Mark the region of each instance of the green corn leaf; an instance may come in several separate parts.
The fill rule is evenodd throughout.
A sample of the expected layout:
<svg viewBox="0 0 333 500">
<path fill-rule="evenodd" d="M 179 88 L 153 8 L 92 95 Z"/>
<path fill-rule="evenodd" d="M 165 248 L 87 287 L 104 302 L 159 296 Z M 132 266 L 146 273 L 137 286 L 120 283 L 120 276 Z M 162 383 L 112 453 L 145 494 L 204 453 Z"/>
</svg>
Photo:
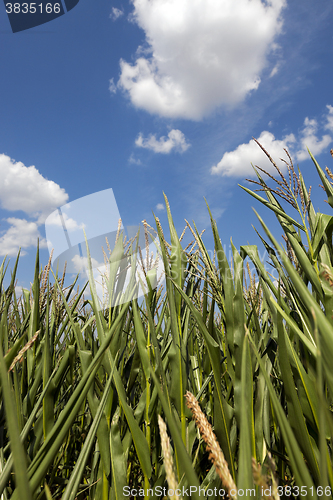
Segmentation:
<svg viewBox="0 0 333 500">
<path fill-rule="evenodd" d="M 124 450 L 121 439 L 119 425 L 117 421 L 111 423 L 110 442 L 111 455 L 112 463 L 112 497 L 116 500 L 122 500 L 124 497 L 124 488 L 126 485 L 127 480 L 126 475 L 126 462 L 125 457 Z"/>
<path fill-rule="evenodd" d="M 83 446 L 74 468 L 65 490 L 62 496 L 62 500 L 73 500 L 76 498 L 80 483 L 88 457 L 96 436 L 97 430 L 102 417 L 109 393 L 111 386 L 113 373 L 110 374 L 103 393 L 103 396 L 99 404 L 93 421 L 91 425 Z M 104 439 L 108 440 L 108 432 L 104 437 Z"/>
<path fill-rule="evenodd" d="M 109 348 L 107 355 L 108 364 L 114 372 L 113 377 L 118 396 L 132 434 L 133 439 L 139 460 L 146 477 L 151 477 L 151 467 L 150 456 L 147 442 L 143 433 L 139 427 L 137 422 L 133 414 L 132 408 L 128 405 L 125 390 L 121 378 L 115 365 L 115 361 Z M 97 295 L 93 276 L 90 256 L 88 244 L 86 239 L 88 259 L 88 264 L 89 280 L 92 298 L 92 303 L 95 319 L 96 317 L 96 325 L 99 338 L 103 339 L 105 336 L 104 328 L 102 322 L 102 316 L 98 306 Z M 110 332 L 114 329 L 114 325 L 118 324 L 128 310 L 129 302 L 127 304 L 123 304 L 115 321 L 112 325 Z M 131 300 L 135 290 L 131 285 L 129 285 L 128 298 L 129 301 Z"/>
<path fill-rule="evenodd" d="M 106 476 L 109 476 L 110 470 L 111 457 L 108 436 L 109 430 L 105 414 L 103 412 L 99 419 L 99 424 L 97 428 L 97 436 L 99 444 L 99 448 L 103 465 L 104 471 Z M 89 389 L 87 395 L 92 418 L 96 418 L 98 411 L 98 400 L 96 400 L 94 392 L 94 384 L 92 384 Z M 83 374 L 88 371 L 92 361 L 92 352 L 80 349 L 80 354 L 82 373 Z"/>
<path fill-rule="evenodd" d="M 331 369 L 331 361 L 333 358 L 333 333 L 331 324 L 324 314 L 319 305 L 312 296 L 308 289 L 294 268 L 288 257 L 268 229 L 259 215 L 257 213 L 257 216 L 265 231 L 277 250 L 284 265 L 301 299 L 304 303 L 309 311 L 313 309 L 318 325 L 319 332 L 322 337 L 323 355 L 323 361 L 325 374 L 331 390 L 333 393 L 333 375 Z"/>
<path fill-rule="evenodd" d="M 28 339 L 31 340 L 34 335 L 40 328 L 39 305 L 39 294 L 40 290 L 39 273 L 39 247 L 38 245 L 36 255 L 35 272 L 33 286 L 32 285 L 33 302 L 30 319 L 29 328 Z M 32 377 L 33 373 L 34 359 L 35 352 L 35 348 L 27 350 L 28 382 Z"/>
<path fill-rule="evenodd" d="M 326 240 L 327 240 L 327 236 L 332 236 L 333 217 L 326 214 L 317 213 L 316 217 L 315 224 L 314 234 L 312 242 L 313 255 L 315 259 L 316 258 Z M 330 266 L 331 260 L 329 257 L 325 263 Z"/>
<path fill-rule="evenodd" d="M 266 200 L 249 189 L 239 184 L 239 186 L 243 189 L 249 194 L 259 201 L 268 208 L 287 221 L 293 225 L 303 230 L 304 232 L 304 226 L 289 216 L 281 209 Z"/>
<path fill-rule="evenodd" d="M 252 344 L 254 353 L 264 376 L 276 418 L 284 440 L 293 473 L 295 477 L 296 483 L 299 487 L 304 486 L 306 490 L 306 495 L 303 497 L 309 499 L 317 499 L 317 495 L 312 496 L 312 491 L 315 491 L 314 485 L 296 439 L 282 407 L 281 406 L 274 388 L 265 369 L 265 367 L 260 354 L 258 353 L 253 341 L 249 335 L 250 344 Z"/>
<path fill-rule="evenodd" d="M 166 279 L 166 287 L 168 306 L 170 313 L 170 323 L 173 342 L 170 347 L 169 356 L 170 364 L 172 372 L 172 378 L 170 392 L 170 396 L 181 418 L 182 426 L 182 436 L 184 444 L 186 440 L 185 411 L 185 405 L 184 396 L 186 389 L 186 373 L 185 362 L 186 352 L 182 336 L 182 328 L 180 316 L 181 297 L 174 288 L 172 282 L 173 276 L 179 284 L 183 285 L 183 253 L 174 227 L 170 210 L 168 212 L 170 232 L 173 241 L 172 250 L 172 260 L 170 265 L 169 262 L 164 237 L 155 217 Z M 165 197 L 166 202 L 169 207 L 167 198 Z"/>
<path fill-rule="evenodd" d="M 206 346 L 213 371 L 214 372 L 215 386 L 218 396 L 219 410 L 222 417 L 223 425 L 219 432 L 221 437 L 221 447 L 229 466 L 232 476 L 235 477 L 234 461 L 232 454 L 229 433 L 228 420 L 225 407 L 226 403 L 225 399 L 222 393 L 220 381 L 221 376 L 220 363 L 220 350 L 218 345 L 210 335 L 205 324 L 204 324 L 201 316 L 189 298 L 185 294 L 185 293 L 174 284 L 178 289 L 196 321 L 201 332 L 205 340 Z"/>
<path fill-rule="evenodd" d="M 9 378 L 7 373 L 3 355 L 1 341 L 0 343 L 0 371 L 1 385 L 4 402 L 5 405 L 6 419 L 11 445 L 15 474 L 16 492 L 18 493 L 20 500 L 32 500 L 32 495 L 28 480 L 27 469 L 27 461 L 25 451 L 21 442 L 19 429 L 17 419 L 14 396 L 11 389 Z"/>
<path fill-rule="evenodd" d="M 253 376 L 252 371 L 250 350 L 247 338 L 246 336 L 242 348 L 241 375 L 240 399 L 241 401 L 240 437 L 239 456 L 239 463 L 237 487 L 244 490 L 253 489 L 252 461 L 252 457 L 255 457 L 254 427 L 253 404 Z"/>
<path fill-rule="evenodd" d="M 277 327 L 278 331 L 279 347 L 279 363 L 281 370 L 281 374 L 287 399 L 288 409 L 288 420 L 294 432 L 296 438 L 309 464 L 310 469 L 317 484 L 320 484 L 318 463 L 316 459 L 315 454 L 306 425 L 301 405 L 296 392 L 295 383 L 293 379 L 287 350 L 286 341 L 287 335 L 283 326 L 282 319 L 278 312 L 277 316 L 278 320 Z"/>
<path fill-rule="evenodd" d="M 308 150 L 309 154 L 316 168 L 322 182 L 328 198 L 330 202 L 330 200 L 333 196 L 333 188 L 332 186 L 328 180 L 324 172 L 319 165 L 312 154 L 308 148 Z"/>
<path fill-rule="evenodd" d="M 200 500 L 199 489 L 200 485 L 196 474 L 192 466 L 192 462 L 187 452 L 182 439 L 180 430 L 175 418 L 170 410 L 168 403 L 160 386 L 157 378 L 151 366 L 151 376 L 157 389 L 159 396 L 166 418 L 166 422 L 169 428 L 181 464 L 181 468 L 184 472 L 187 480 L 188 488 L 191 486 L 197 490 L 192 492 L 191 498 L 195 500 Z"/>
<path fill-rule="evenodd" d="M 287 233 L 288 239 L 295 253 L 297 259 L 300 265 L 302 270 L 312 284 L 314 288 L 317 292 L 320 300 L 323 300 L 323 293 L 320 281 L 314 267 L 306 254 L 296 239 L 292 235 Z"/>
</svg>

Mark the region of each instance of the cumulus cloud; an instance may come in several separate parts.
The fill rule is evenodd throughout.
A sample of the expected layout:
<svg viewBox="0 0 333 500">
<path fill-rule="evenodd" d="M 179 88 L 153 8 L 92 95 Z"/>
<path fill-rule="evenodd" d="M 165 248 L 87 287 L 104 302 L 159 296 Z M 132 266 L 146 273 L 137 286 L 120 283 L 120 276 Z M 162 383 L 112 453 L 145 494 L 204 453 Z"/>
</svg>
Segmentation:
<svg viewBox="0 0 333 500">
<path fill-rule="evenodd" d="M 53 211 L 47 219 L 47 224 L 49 225 L 61 227 L 63 226 L 63 222 L 64 221 L 67 231 L 74 231 L 79 229 L 83 229 L 85 228 L 85 224 L 83 223 L 79 224 L 73 219 L 69 217 L 66 213 L 62 211 L 62 215 L 63 221 L 62 220 L 60 216 L 59 215 L 58 211 Z M 70 204 L 67 204 L 67 208 L 68 206 Z"/>
<path fill-rule="evenodd" d="M 300 148 L 296 154 L 296 159 L 299 161 L 303 161 L 309 158 L 307 147 L 314 156 L 319 154 L 330 144 L 332 140 L 331 136 L 326 134 L 320 140 L 317 136 L 318 126 L 318 122 L 314 119 L 311 120 L 307 117 L 304 122 L 304 127 L 301 132 L 300 143 Z"/>
<path fill-rule="evenodd" d="M 231 176 L 235 177 L 242 176 L 253 176 L 253 170 L 251 164 L 257 165 L 269 172 L 273 172 L 274 168 L 262 151 L 254 141 L 251 140 L 247 143 L 241 144 L 233 151 L 224 153 L 223 157 L 217 165 L 212 167 L 211 172 L 213 174 L 219 174 L 223 176 Z M 258 139 L 258 140 L 274 159 L 276 158 L 280 158 L 284 148 L 289 149 L 296 139 L 292 133 L 281 140 L 277 140 L 273 134 L 267 131 L 263 131 Z"/>
<path fill-rule="evenodd" d="M 1 180 L 0 187 L 0 202 L 2 208 L 12 211 L 21 210 L 30 215 L 38 213 L 49 213 L 57 207 L 67 202 L 68 196 L 64 189 L 54 182 L 50 180 L 45 179 L 34 166 L 27 167 L 21 162 L 16 162 L 8 156 L 4 154 L 0 154 L 0 176 Z"/>
<path fill-rule="evenodd" d="M 124 12 L 121 10 L 115 7 L 113 7 L 110 16 L 110 18 L 115 21 L 116 20 L 122 16 L 123 16 Z"/>
<path fill-rule="evenodd" d="M 0 237 L 0 256 L 16 256 L 20 247 L 24 249 L 32 246 L 36 247 L 38 238 L 40 238 L 37 222 L 30 222 L 24 219 L 20 219 L 11 217 L 6 219 L 10 226 L 8 230 Z M 41 248 L 47 248 L 47 241 L 42 237 L 39 244 Z M 23 249 L 20 255 L 25 255 L 26 253 Z"/>
<path fill-rule="evenodd" d="M 20 210 L 26 213 L 29 217 L 35 219 L 30 221 L 13 217 L 5 219 L 10 225 L 8 229 L 0 233 L 0 255 L 16 256 L 20 247 L 23 249 L 21 255 L 27 253 L 23 250 L 32 247 L 36 247 L 37 242 L 37 238 L 40 238 L 40 248 L 47 248 L 47 244 L 45 239 L 40 237 L 38 226 L 45 222 L 45 218 L 58 206 L 65 204 L 68 199 L 68 195 L 63 188 L 54 182 L 46 179 L 38 171 L 35 166 L 26 167 L 22 162 L 16 162 L 8 156 L 4 154 L 0 154 L 0 202 L 1 208 L 11 212 Z"/>
<path fill-rule="evenodd" d="M 181 0 L 133 0 L 134 10 L 131 18 L 144 30 L 146 37 L 146 51 L 138 50 L 138 57 L 133 65 L 121 59 L 120 64 L 121 74 L 117 86 L 125 91 L 134 105 L 149 112 L 166 117 L 183 118 L 198 120 L 207 115 L 220 105 L 234 105 L 242 101 L 249 92 L 257 89 L 260 83 L 260 75 L 267 64 L 269 52 L 275 48 L 274 41 L 282 26 L 282 9 L 287 4 L 285 0 Z"/>
<path fill-rule="evenodd" d="M 184 134 L 179 130 L 173 129 L 168 133 L 168 137 L 163 136 L 159 139 L 156 139 L 156 136 L 151 134 L 146 139 L 140 133 L 135 142 L 136 146 L 154 151 L 156 153 L 169 154 L 172 150 L 177 151 L 181 153 L 186 151 L 190 146 L 186 141 Z"/>
<path fill-rule="evenodd" d="M 289 134 L 281 139 L 276 139 L 272 133 L 264 130 L 257 139 L 276 162 L 280 157 L 287 158 L 283 150 L 286 148 L 296 161 L 300 162 L 309 158 L 307 147 L 313 155 L 318 155 L 324 151 L 333 140 L 330 134 L 325 134 L 319 139 L 318 132 L 319 125 L 317 120 L 306 117 L 304 121 L 303 127 L 296 138 L 294 134 Z M 254 141 L 250 140 L 249 142 L 239 145 L 234 151 L 226 152 L 223 156 L 219 163 L 211 168 L 211 173 L 232 177 L 238 177 L 253 176 L 254 174 L 251 164 L 257 165 L 264 169 L 270 173 L 274 173 L 274 168 L 267 157 Z M 323 128 L 333 132 L 333 106 L 327 105 L 328 111 Z M 282 171 L 286 169 L 285 163 L 281 161 L 279 165 Z"/>
<path fill-rule="evenodd" d="M 159 202 L 156 206 L 156 210 L 160 211 L 164 211 L 165 209 L 165 208 L 164 204 L 160 203 Z"/>
</svg>

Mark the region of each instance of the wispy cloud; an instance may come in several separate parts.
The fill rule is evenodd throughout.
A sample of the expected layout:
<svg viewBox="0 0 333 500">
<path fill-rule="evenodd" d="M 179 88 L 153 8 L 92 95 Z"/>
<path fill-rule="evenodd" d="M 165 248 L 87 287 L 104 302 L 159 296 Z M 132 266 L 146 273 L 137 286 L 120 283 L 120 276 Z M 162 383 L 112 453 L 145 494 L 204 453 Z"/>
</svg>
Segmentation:
<svg viewBox="0 0 333 500">
<path fill-rule="evenodd" d="M 270 73 L 269 77 L 271 78 L 277 74 L 280 68 L 281 64 L 279 61 L 273 68 L 271 72 Z"/>
<path fill-rule="evenodd" d="M 114 80 L 112 77 L 109 81 L 109 90 L 110 92 L 115 94 L 117 91 L 117 87 L 114 82 Z"/>
<path fill-rule="evenodd" d="M 110 18 L 114 21 L 120 18 L 120 17 L 124 15 L 124 12 L 122 10 L 115 7 L 113 7 L 110 16 Z"/>
<path fill-rule="evenodd" d="M 129 158 L 128 161 L 131 164 L 138 165 L 142 165 L 142 161 L 139 159 L 135 158 L 133 153 L 132 153 Z"/>
<path fill-rule="evenodd" d="M 165 209 L 165 208 L 164 204 L 160 203 L 159 202 L 156 206 L 156 210 L 159 211 L 164 211 Z"/>
<path fill-rule="evenodd" d="M 307 147 L 313 155 L 320 155 L 329 145 L 333 139 L 331 135 L 327 134 L 323 134 L 321 138 L 318 135 L 319 125 L 317 120 L 306 117 L 304 121 L 303 127 L 297 135 L 290 134 L 280 139 L 276 139 L 272 133 L 264 130 L 257 139 L 274 159 L 283 157 L 287 159 L 283 150 L 287 149 L 296 161 L 300 162 L 309 158 Z M 247 143 L 240 144 L 234 151 L 226 152 L 223 156 L 219 163 L 211 168 L 211 173 L 225 176 L 234 177 L 245 176 L 252 177 L 254 173 L 251 163 L 259 166 L 269 172 L 273 173 L 274 168 L 266 156 L 254 141 L 252 139 Z M 325 130 L 333 131 L 333 106 L 327 105 L 328 111 L 324 118 L 324 124 L 320 127 Z M 281 160 L 280 165 L 281 170 L 285 170 L 286 166 Z"/>
<path fill-rule="evenodd" d="M 327 105 L 328 112 L 327 117 L 327 122 L 325 126 L 325 129 L 330 131 L 333 132 L 333 106 L 329 105 Z"/>
<path fill-rule="evenodd" d="M 137 147 L 145 148 L 151 150 L 156 153 L 169 154 L 172 150 L 182 153 L 186 151 L 190 146 L 186 141 L 184 134 L 179 130 L 173 129 L 168 133 L 168 137 L 162 136 L 160 139 L 156 139 L 156 135 L 149 134 L 148 138 L 144 138 L 142 134 L 140 134 L 135 141 Z"/>
<path fill-rule="evenodd" d="M 120 61 L 121 75 L 117 85 L 125 91 L 134 105 L 147 111 L 162 116 L 199 120 L 221 105 L 235 105 L 244 99 L 248 93 L 258 88 L 262 71 L 267 65 L 269 52 L 275 49 L 274 41 L 282 26 L 282 12 L 287 0 L 271 0 L 267 2 L 260 0 L 225 0 L 221 2 L 214 0 L 153 0 L 133 0 L 134 11 L 131 17 L 144 31 L 150 54 L 139 55 L 133 65 L 123 60 Z"/>
</svg>

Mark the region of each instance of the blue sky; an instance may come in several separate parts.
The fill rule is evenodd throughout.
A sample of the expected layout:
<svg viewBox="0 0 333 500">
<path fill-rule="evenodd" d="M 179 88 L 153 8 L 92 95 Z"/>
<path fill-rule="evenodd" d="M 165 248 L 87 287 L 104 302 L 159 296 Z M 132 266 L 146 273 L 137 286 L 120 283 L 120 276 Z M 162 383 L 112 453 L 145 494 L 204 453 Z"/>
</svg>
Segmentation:
<svg viewBox="0 0 333 500">
<path fill-rule="evenodd" d="M 0 100 L 0 259 L 7 254 L 13 263 L 19 247 L 23 249 L 19 267 L 19 285 L 28 286 L 32 280 L 37 236 L 41 242 L 41 261 L 45 265 L 49 256 L 45 238 L 45 219 L 57 206 L 112 187 L 124 226 L 138 225 L 144 218 L 153 226 L 153 211 L 167 230 L 163 191 L 168 197 L 177 230 L 181 234 L 185 218 L 210 232 L 205 196 L 217 221 L 222 243 L 228 247 L 231 236 L 236 246 L 260 243 L 251 225 L 260 226 L 251 207 L 255 207 L 274 230 L 280 231 L 269 213 L 239 188 L 238 184 L 248 185 L 244 178 L 253 176 L 251 162 L 269 169 L 265 156 L 250 138 L 257 137 L 276 160 L 284 155 L 283 148 L 288 147 L 295 164 L 299 164 L 308 186 L 312 184 L 315 209 L 331 209 L 322 203 L 323 195 L 314 167 L 306 152 L 307 145 L 322 167 L 333 167 L 329 151 L 333 146 L 333 1 L 329 0 L 296 2 L 288 0 L 157 0 L 107 1 L 80 0 L 77 6 L 65 15 L 39 27 L 12 34 L 4 5 L 0 5 Z M 206 242 L 213 248 L 213 242 L 208 234 Z"/>
</svg>

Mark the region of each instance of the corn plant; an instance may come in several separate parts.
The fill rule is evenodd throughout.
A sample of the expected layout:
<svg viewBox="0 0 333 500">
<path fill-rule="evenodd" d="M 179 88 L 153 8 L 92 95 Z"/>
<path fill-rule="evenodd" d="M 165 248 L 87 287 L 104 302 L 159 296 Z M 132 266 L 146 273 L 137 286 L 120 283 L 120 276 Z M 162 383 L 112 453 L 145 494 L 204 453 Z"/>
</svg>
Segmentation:
<svg viewBox="0 0 333 500">
<path fill-rule="evenodd" d="M 258 213 L 258 219 L 265 235 L 258 233 L 279 278 L 275 280 L 261 259 L 256 245 L 243 245 L 238 251 L 231 241 L 232 259 L 228 261 L 214 220 L 209 210 L 215 250 L 211 255 L 195 225 L 185 223 L 194 240 L 184 249 L 177 234 L 168 201 L 165 196 L 170 237 L 164 232 L 159 220 L 155 219 L 160 255 L 165 269 L 165 286 L 153 287 L 153 273 L 143 264 L 143 275 L 147 292 L 143 300 L 134 299 L 129 288 L 127 300 L 110 300 L 117 277 L 122 270 L 114 262 L 114 254 L 130 257 L 123 235 L 119 233 L 115 249 L 109 249 L 106 300 L 103 308 L 98 301 L 91 263 L 89 269 L 90 300 L 85 297 L 85 288 L 65 287 L 65 272 L 61 277 L 51 271 L 51 259 L 44 269 L 40 268 L 38 249 L 33 284 L 18 297 L 15 292 L 17 257 L 9 287 L 3 285 L 8 264 L 5 258 L 0 270 L 0 494 L 3 499 L 68 499 L 185 498 L 201 499 L 203 489 L 212 498 L 288 498 L 292 495 L 307 498 L 331 497 L 333 485 L 332 457 L 333 331 L 332 327 L 333 287 L 332 216 L 315 212 L 301 172 L 296 173 L 290 157 L 287 163 L 287 179 L 266 151 L 276 170 L 276 178 L 256 166 L 257 181 L 250 181 L 266 194 L 267 199 L 246 187 L 245 191 L 275 213 L 283 231 L 285 247 L 280 246 Z M 331 207 L 333 198 L 332 173 L 323 172 L 310 153 Z M 293 217 L 282 207 L 287 203 L 295 211 Z"/>
</svg>

